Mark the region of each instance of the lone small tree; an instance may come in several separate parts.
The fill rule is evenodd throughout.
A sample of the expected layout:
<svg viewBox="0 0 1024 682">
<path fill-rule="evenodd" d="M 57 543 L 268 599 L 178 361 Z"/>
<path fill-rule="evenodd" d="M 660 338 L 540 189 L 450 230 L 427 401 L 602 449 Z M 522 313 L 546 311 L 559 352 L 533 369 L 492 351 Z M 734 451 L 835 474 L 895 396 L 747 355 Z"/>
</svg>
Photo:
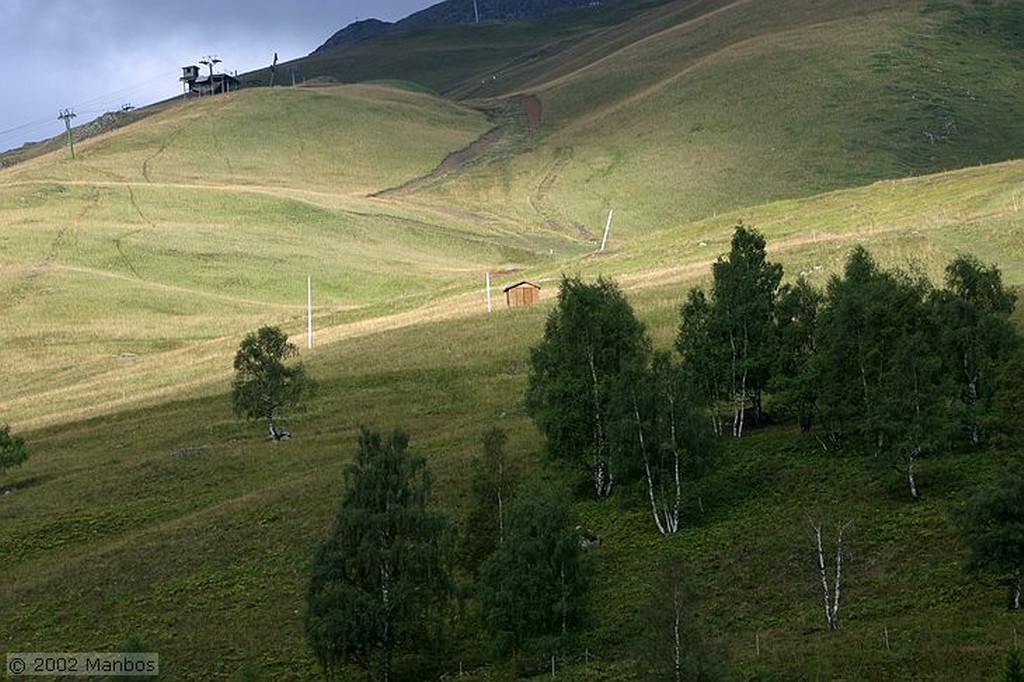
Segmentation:
<svg viewBox="0 0 1024 682">
<path fill-rule="evenodd" d="M 335 517 L 333 533 L 317 549 L 306 594 L 305 628 L 308 641 L 328 678 L 345 663 L 354 663 L 363 668 L 373 680 L 391 681 L 397 652 L 421 645 L 426 646 L 437 635 L 452 587 L 451 576 L 454 547 L 454 529 L 448 517 L 425 508 L 431 481 L 423 458 L 407 452 L 408 436 L 398 429 L 385 442 L 378 433 L 363 429 L 355 462 L 346 469 L 347 489 Z"/>
<path fill-rule="evenodd" d="M 15 466 L 19 466 L 28 459 L 29 452 L 28 448 L 22 438 L 11 434 L 8 424 L 0 424 L 0 474 L 4 473 L 8 468 Z"/>
<path fill-rule="evenodd" d="M 279 433 L 275 426 L 275 420 L 283 415 L 287 410 L 296 408 L 300 403 L 301 399 L 315 388 L 315 383 L 306 373 L 301 363 L 288 365 L 284 362 L 298 353 L 296 347 L 288 341 L 287 335 L 278 327 L 266 326 L 248 334 L 242 341 L 234 359 L 235 376 L 232 385 L 232 397 L 234 413 L 253 421 L 266 420 L 270 428 L 271 436 L 276 438 Z"/>
</svg>

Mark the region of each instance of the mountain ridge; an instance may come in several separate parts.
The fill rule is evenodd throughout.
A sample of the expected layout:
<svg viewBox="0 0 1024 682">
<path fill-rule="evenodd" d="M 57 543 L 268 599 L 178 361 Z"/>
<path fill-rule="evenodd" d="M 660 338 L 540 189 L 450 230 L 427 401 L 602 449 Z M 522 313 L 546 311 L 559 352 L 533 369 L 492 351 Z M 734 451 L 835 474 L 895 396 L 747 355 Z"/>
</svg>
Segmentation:
<svg viewBox="0 0 1024 682">
<path fill-rule="evenodd" d="M 545 16 L 557 12 L 604 4 L 615 0 L 528 0 L 475 0 L 446 0 L 414 13 L 396 22 L 387 22 L 373 18 L 354 22 L 336 32 L 311 54 L 379 36 L 425 30 L 458 24 Z"/>
</svg>

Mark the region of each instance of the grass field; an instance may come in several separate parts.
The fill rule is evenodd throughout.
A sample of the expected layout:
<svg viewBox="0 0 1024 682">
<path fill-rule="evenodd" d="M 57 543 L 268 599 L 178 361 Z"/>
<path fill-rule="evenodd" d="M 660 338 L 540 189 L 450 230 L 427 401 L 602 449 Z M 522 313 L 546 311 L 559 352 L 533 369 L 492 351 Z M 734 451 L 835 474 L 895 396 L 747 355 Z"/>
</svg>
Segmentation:
<svg viewBox="0 0 1024 682">
<path fill-rule="evenodd" d="M 470 30 L 409 38 L 435 75 L 421 84 L 474 99 L 457 102 L 402 83 L 252 90 L 169 105 L 156 115 L 82 144 L 75 162 L 59 151 L 0 171 L 0 417 L 33 448 L 27 464 L 0 475 L 1 651 L 109 651 L 137 645 L 160 653 L 164 679 L 310 679 L 318 673 L 302 633 L 303 594 L 313 549 L 328 529 L 360 426 L 405 428 L 435 475 L 434 504 L 463 523 L 469 468 L 484 430 L 498 424 L 510 434 L 508 449 L 528 478 L 550 478 L 571 488 L 578 513 L 603 544 L 589 556 L 593 573 L 592 622 L 574 650 L 558 653 L 557 680 L 635 680 L 642 613 L 661 557 L 684 556 L 702 596 L 699 619 L 734 680 L 994 679 L 1021 624 L 1005 608 L 1006 586 L 996 578 L 977 580 L 962 573 L 964 551 L 949 514 L 972 491 L 1017 464 L 1019 448 L 946 455 L 921 462 L 922 502 L 906 503 L 900 482 L 860 457 L 828 455 L 784 424 L 724 445 L 716 472 L 688 496 L 684 531 L 667 540 L 655 534 L 637 490 L 600 504 L 575 487 L 575 473 L 552 466 L 522 405 L 529 348 L 538 341 L 561 274 L 615 277 L 662 349 L 671 346 L 686 288 L 704 282 L 739 220 L 766 233 L 771 258 L 822 286 L 854 244 L 865 243 L 883 265 L 923 271 L 936 279 L 951 256 L 965 251 L 1000 266 L 1009 285 L 1024 287 L 1024 136 L 1012 128 L 1019 115 L 1017 56 L 1005 40 L 1014 5 L 995 5 L 982 32 L 973 10 L 912 3 L 785 2 L 752 2 L 652 2 L 623 26 L 595 15 L 575 26 L 536 22 L 454 43 L 470 56 L 502 37 L 503 77 L 473 88 L 467 63 L 451 66 L 437 45 Z M 243 334 L 267 323 L 291 333 L 320 389 L 308 412 L 288 422 L 296 439 L 274 445 L 230 412 L 231 359 Z M 841 632 L 824 631 L 808 514 L 829 524 L 852 520 Z M 448 677 L 505 680 L 507 672 L 488 663 L 482 634 L 465 618 L 448 646 Z M 482 279 L 490 270 L 497 288 L 525 278 L 543 284 L 541 306 L 486 314 Z M 434 178 L 432 169 L 497 126 L 504 135 L 480 155 Z M 517 91 L 539 92 L 546 118 L 538 131 L 525 128 Z M 307 275 L 314 281 L 314 349 L 304 346 Z M 609 208 L 616 209 L 608 250 L 594 252 Z M 419 189 L 385 192 L 429 176 Z M 394 37 L 367 50 L 402 44 Z"/>
</svg>

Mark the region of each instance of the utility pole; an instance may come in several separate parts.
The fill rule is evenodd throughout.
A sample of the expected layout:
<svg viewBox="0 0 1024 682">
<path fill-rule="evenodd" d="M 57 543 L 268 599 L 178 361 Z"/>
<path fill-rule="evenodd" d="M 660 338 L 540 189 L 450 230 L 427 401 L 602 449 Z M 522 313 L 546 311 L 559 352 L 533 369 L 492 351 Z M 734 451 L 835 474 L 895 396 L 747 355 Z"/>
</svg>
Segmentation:
<svg viewBox="0 0 1024 682">
<path fill-rule="evenodd" d="M 312 351 L 313 343 L 313 333 L 312 310 L 312 298 L 311 275 L 308 275 L 307 280 L 307 349 Z"/>
<path fill-rule="evenodd" d="M 600 251 L 604 252 L 612 223 L 613 209 L 610 209 L 609 212 L 604 232 L 604 235 L 601 242 Z"/>
<path fill-rule="evenodd" d="M 67 132 L 68 146 L 69 144 L 72 159 L 74 160 L 75 156 L 73 142 L 73 135 L 71 123 L 71 119 L 76 118 L 76 113 L 70 109 L 63 109 L 58 117 L 58 120 L 63 120 L 65 124 Z"/>
<path fill-rule="evenodd" d="M 214 65 L 223 61 L 213 55 L 211 55 L 199 60 L 199 63 L 209 67 L 209 80 L 208 82 L 210 95 L 215 94 L 213 78 L 214 72 Z"/>
</svg>

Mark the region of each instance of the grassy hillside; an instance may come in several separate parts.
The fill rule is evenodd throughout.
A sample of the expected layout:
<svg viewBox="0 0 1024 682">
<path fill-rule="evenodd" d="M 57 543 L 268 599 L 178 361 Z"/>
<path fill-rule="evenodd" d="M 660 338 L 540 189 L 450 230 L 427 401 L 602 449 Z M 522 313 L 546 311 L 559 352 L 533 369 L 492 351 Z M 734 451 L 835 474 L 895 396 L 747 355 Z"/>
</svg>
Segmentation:
<svg viewBox="0 0 1024 682">
<path fill-rule="evenodd" d="M 683 532 L 669 540 L 656 536 L 637 490 L 600 504 L 543 456 L 543 443 L 521 406 L 529 349 L 539 338 L 561 274 L 608 275 L 620 282 L 660 348 L 670 348 L 686 288 L 704 281 L 739 220 L 766 233 L 771 257 L 822 285 L 854 244 L 866 243 L 880 262 L 937 275 L 954 253 L 969 252 L 1000 266 L 1010 285 L 1024 287 L 1024 161 L 1020 146 L 1015 4 L 995 4 L 990 13 L 919 3 L 712 1 L 649 4 L 626 25 L 591 14 L 592 23 L 453 28 L 445 37 L 414 35 L 403 57 L 438 70 L 433 86 L 471 99 L 459 103 L 400 83 L 254 90 L 178 103 L 136 124 L 85 142 L 74 163 L 59 151 L 0 171 L 0 414 L 33 448 L 29 462 L 0 476 L 0 640 L 5 651 L 106 651 L 137 644 L 160 653 L 165 679 L 311 679 L 318 672 L 302 633 L 303 594 L 313 549 L 328 530 L 360 426 L 405 428 L 435 474 L 434 505 L 465 521 L 469 466 L 484 430 L 498 424 L 510 434 L 508 449 L 528 478 L 549 478 L 570 489 L 580 518 L 603 542 L 588 556 L 593 574 L 591 627 L 557 664 L 556 680 L 632 680 L 660 558 L 682 556 L 703 599 L 697 617 L 732 679 L 994 679 L 1021 624 L 1005 609 L 1006 585 L 962 573 L 964 549 L 949 515 L 967 494 L 1017 464 L 1019 447 L 921 461 L 922 502 L 906 503 L 900 482 L 861 457 L 829 454 L 785 424 L 724 444 L 719 469 L 688 496 Z M 302 359 L 322 387 L 308 413 L 289 422 L 296 439 L 273 445 L 230 413 L 231 358 L 243 334 L 263 324 L 281 324 L 302 348 Z M 841 632 L 825 632 L 808 514 L 830 524 L 852 520 Z M 448 677 L 503 679 L 474 620 L 461 617 L 446 651 Z M 497 288 L 527 277 L 543 285 L 541 306 L 486 314 L 482 284 L 488 270 Z M 437 51 L 446 44 L 482 56 L 489 41 L 506 64 L 482 85 L 478 64 Z M 314 350 L 304 345 L 306 276 L 314 278 Z M 532 130 L 519 91 L 540 95 L 544 121 Z M 616 213 L 607 251 L 594 253 L 609 207 Z M 549 661 L 520 662 L 539 676 Z"/>
<path fill-rule="evenodd" d="M 570 71 L 561 67 L 563 55 L 526 66 L 511 76 L 517 88 L 539 95 L 544 111 L 544 126 L 518 156 L 504 156 L 436 192 L 446 204 L 484 195 L 489 202 L 516 207 L 524 221 L 539 210 L 569 232 L 581 226 L 598 235 L 609 208 L 617 211 L 623 231 L 641 233 L 767 201 L 1018 157 L 1024 152 L 1024 140 L 1014 122 L 1021 116 L 1019 47 L 1012 41 L 1013 23 L 997 24 L 1002 12 L 1011 18 L 1018 9 L 942 9 L 921 3 L 676 3 L 651 12 L 642 38 L 606 51 L 605 34 L 577 46 L 581 56 Z"/>
</svg>

